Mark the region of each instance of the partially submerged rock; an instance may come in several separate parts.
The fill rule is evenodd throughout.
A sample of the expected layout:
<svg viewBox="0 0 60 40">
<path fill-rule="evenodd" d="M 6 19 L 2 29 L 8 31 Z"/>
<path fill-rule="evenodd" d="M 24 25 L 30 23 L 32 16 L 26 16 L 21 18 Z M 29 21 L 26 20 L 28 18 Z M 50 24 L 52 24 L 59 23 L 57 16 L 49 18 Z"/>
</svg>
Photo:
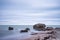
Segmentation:
<svg viewBox="0 0 60 40">
<path fill-rule="evenodd" d="M 8 27 L 8 30 L 13 30 L 13 27 Z"/>
<path fill-rule="evenodd" d="M 27 32 L 31 29 L 27 28 L 25 30 L 21 30 L 20 33 L 25 32 Z"/>
<path fill-rule="evenodd" d="M 24 32 L 28 32 L 28 30 L 21 30 L 20 33 Z"/>
<path fill-rule="evenodd" d="M 46 25 L 44 24 L 39 23 L 34 25 L 33 24 L 33 29 L 38 30 L 38 31 L 45 30 Z"/>
<path fill-rule="evenodd" d="M 27 30 L 31 30 L 28 28 L 24 29 Z"/>
</svg>

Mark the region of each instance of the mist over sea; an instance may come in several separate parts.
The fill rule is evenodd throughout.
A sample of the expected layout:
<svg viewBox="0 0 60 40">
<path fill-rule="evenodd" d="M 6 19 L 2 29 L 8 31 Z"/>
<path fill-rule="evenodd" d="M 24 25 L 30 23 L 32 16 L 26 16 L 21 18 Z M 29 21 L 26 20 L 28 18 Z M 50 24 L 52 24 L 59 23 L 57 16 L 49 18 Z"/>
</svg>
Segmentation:
<svg viewBox="0 0 60 40">
<path fill-rule="evenodd" d="M 23 38 L 21 37 L 25 38 L 28 34 L 29 35 L 30 32 L 34 32 L 37 31 L 33 29 L 33 25 L 0 25 L 0 40 L 17 40 L 15 39 L 10 39 L 13 38 L 17 37 L 16 38 L 18 37 Z M 20 33 L 20 29 L 21 30 L 26 28 L 30 28 L 30 31 L 27 33 Z M 47 25 L 47 27 L 55 27 L 53 28 L 57 27 L 60 27 L 60 25 Z M 14 30 L 9 31 L 8 28 L 10 26 L 14 28 Z"/>
</svg>

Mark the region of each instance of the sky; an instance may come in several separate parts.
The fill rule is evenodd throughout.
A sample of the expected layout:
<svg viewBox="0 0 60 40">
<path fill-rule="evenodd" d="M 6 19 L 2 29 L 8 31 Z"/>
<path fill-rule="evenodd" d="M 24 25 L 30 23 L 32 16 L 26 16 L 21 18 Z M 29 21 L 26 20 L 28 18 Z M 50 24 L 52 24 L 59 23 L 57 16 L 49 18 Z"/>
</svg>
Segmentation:
<svg viewBox="0 0 60 40">
<path fill-rule="evenodd" d="M 47 25 L 60 25 L 60 0 L 0 0 L 0 25 L 33 25 L 37 23 L 43 23 Z"/>
</svg>

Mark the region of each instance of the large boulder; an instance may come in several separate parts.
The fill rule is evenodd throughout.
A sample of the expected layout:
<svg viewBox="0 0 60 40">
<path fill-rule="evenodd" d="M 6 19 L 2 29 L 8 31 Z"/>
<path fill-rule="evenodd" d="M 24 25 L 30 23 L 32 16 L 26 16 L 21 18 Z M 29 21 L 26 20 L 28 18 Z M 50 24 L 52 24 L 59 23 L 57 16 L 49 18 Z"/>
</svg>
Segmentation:
<svg viewBox="0 0 60 40">
<path fill-rule="evenodd" d="M 40 31 L 45 30 L 46 25 L 41 23 L 39 23 L 34 25 L 33 24 L 33 29 Z"/>
</svg>

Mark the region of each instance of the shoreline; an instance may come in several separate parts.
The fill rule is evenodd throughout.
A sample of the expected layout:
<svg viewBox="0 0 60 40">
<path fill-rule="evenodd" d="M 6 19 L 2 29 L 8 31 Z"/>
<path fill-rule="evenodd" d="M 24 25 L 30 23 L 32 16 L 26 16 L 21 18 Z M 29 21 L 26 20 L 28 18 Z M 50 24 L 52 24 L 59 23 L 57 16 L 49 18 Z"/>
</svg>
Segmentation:
<svg viewBox="0 0 60 40">
<path fill-rule="evenodd" d="M 7 37 L 3 39 L 0 40 L 34 40 L 40 38 L 42 40 L 42 38 L 46 37 L 52 34 L 46 34 L 47 31 L 42 31 L 40 32 L 41 33 L 37 32 L 38 34 L 33 35 L 29 34 L 30 35 L 24 35 L 22 34 L 23 36 L 18 35 L 20 36 L 15 35 L 15 37 L 13 37 L 7 38 Z M 24 39 L 23 35 L 24 36 L 26 37 Z M 51 40 L 51 38 L 49 39 Z M 34 33 L 33 32 L 33 34 L 34 34 Z M 54 40 L 55 40 L 55 39 L 54 38 Z"/>
</svg>

